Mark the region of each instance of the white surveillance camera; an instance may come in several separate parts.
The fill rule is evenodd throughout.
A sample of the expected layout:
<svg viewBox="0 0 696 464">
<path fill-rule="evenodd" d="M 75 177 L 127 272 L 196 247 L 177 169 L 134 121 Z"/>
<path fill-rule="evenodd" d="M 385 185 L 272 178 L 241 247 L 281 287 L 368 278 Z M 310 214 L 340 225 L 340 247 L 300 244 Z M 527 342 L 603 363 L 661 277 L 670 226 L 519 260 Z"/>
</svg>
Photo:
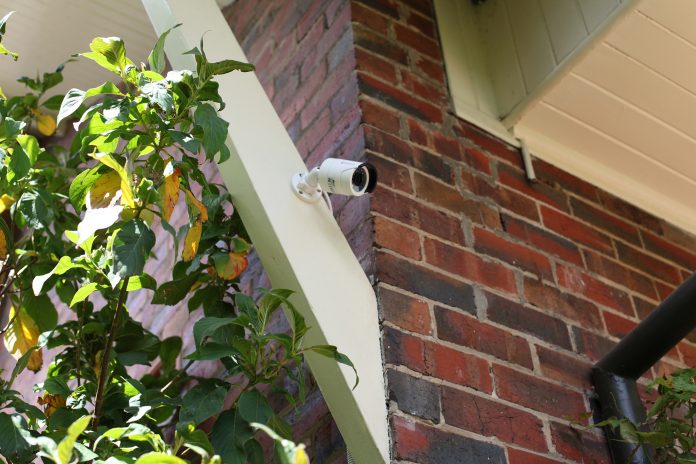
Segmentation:
<svg viewBox="0 0 696 464">
<path fill-rule="evenodd" d="M 352 196 L 360 196 L 366 193 L 370 193 L 374 190 L 377 180 L 377 172 L 372 164 L 334 158 L 328 158 L 322 162 L 320 166 L 313 169 L 307 173 L 297 173 L 292 180 L 293 189 L 298 197 L 308 202 L 317 202 L 324 192 Z"/>
</svg>

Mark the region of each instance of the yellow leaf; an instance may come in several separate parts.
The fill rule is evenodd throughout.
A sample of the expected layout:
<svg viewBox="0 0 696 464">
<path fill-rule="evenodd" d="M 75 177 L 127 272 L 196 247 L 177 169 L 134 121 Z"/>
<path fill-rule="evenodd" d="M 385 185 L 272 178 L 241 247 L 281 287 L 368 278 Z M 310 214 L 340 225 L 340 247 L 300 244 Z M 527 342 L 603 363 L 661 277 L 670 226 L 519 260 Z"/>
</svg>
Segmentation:
<svg viewBox="0 0 696 464">
<path fill-rule="evenodd" d="M 121 187 L 121 179 L 119 173 L 115 171 L 109 171 L 99 177 L 89 190 L 86 200 L 87 209 L 106 208 L 104 207 L 115 206 L 120 197 Z"/>
<path fill-rule="evenodd" d="M 47 418 L 50 418 L 56 410 L 62 407 L 66 407 L 66 399 L 61 395 L 53 395 L 45 391 L 43 396 L 38 398 L 37 401 L 38 404 L 44 406 L 44 412 Z"/>
<path fill-rule="evenodd" d="M 103 350 L 100 350 L 96 353 L 94 363 L 92 367 L 93 371 L 94 372 L 96 377 L 99 377 L 101 368 L 101 364 L 103 352 Z"/>
<path fill-rule="evenodd" d="M 6 330 L 4 340 L 6 348 L 15 359 L 18 359 L 26 353 L 33 347 L 37 345 L 40 332 L 34 320 L 21 307 L 17 313 L 13 306 L 10 310 L 9 319 L 11 321 Z M 42 363 L 42 352 L 39 348 L 31 354 L 27 366 L 32 371 L 37 372 L 41 369 Z"/>
<path fill-rule="evenodd" d="M 232 280 L 239 276 L 247 267 L 248 263 L 245 254 L 241 253 L 230 252 L 228 255 L 228 259 L 220 266 L 216 260 L 216 270 L 219 276 L 220 277 L 226 280 Z"/>
<path fill-rule="evenodd" d="M 0 262 L 5 261 L 8 255 L 9 231 L 5 225 L 4 221 L 0 220 Z"/>
<path fill-rule="evenodd" d="M 299 444 L 301 445 L 298 445 L 295 451 L 294 459 L 293 460 L 293 464 L 310 464 L 309 462 L 309 458 L 305 450 L 305 448 L 304 444 Z"/>
<path fill-rule="evenodd" d="M 161 205 L 162 216 L 168 223 L 178 200 L 180 192 L 180 178 L 181 171 L 177 167 L 172 174 L 165 177 L 163 185 L 160 187 Z"/>
<path fill-rule="evenodd" d="M 2 213 L 6 210 L 10 208 L 15 201 L 15 198 L 7 194 L 2 194 L 0 197 L 0 213 Z"/>
<path fill-rule="evenodd" d="M 206 222 L 208 219 L 208 212 L 206 206 L 200 201 L 194 197 L 190 190 L 184 189 L 186 193 L 186 199 L 187 203 L 194 209 L 198 211 L 199 216 L 202 222 Z"/>
<path fill-rule="evenodd" d="M 131 182 L 131 177 L 128 171 L 122 166 L 108 153 L 97 153 L 93 155 L 95 159 L 117 172 L 121 180 L 121 192 L 122 190 L 121 204 L 133 208 L 135 207 L 135 203 L 133 193 Z"/>
<path fill-rule="evenodd" d="M 192 260 L 195 256 L 198 250 L 200 240 L 202 232 L 202 221 L 199 214 L 199 217 L 195 220 L 194 224 L 190 227 L 186 235 L 184 244 L 184 248 L 183 252 L 182 257 L 187 262 Z"/>
<path fill-rule="evenodd" d="M 40 133 L 45 136 L 49 136 L 54 134 L 56 130 L 56 121 L 53 116 L 47 114 L 39 113 L 37 120 L 37 127 Z"/>
</svg>

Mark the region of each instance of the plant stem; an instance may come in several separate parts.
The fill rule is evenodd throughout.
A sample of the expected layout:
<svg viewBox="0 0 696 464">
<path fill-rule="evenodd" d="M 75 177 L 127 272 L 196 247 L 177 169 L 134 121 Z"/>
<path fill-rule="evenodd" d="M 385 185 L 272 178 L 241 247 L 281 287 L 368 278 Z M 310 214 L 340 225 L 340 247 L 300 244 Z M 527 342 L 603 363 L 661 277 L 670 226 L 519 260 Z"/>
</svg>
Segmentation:
<svg viewBox="0 0 696 464">
<path fill-rule="evenodd" d="M 185 366 L 163 387 L 160 389 L 160 393 L 165 393 L 166 390 L 173 385 L 175 381 L 183 375 L 189 368 L 192 364 L 193 364 L 194 360 L 189 360 Z"/>
<path fill-rule="evenodd" d="M 92 422 L 92 429 L 96 431 L 99 424 L 102 406 L 106 385 L 111 348 L 112 348 L 120 321 L 120 317 L 127 295 L 127 291 L 129 276 L 122 281 L 122 284 L 117 304 L 111 326 L 106 343 L 103 350 L 100 368 L 98 383 L 95 400 L 94 418 Z"/>
</svg>

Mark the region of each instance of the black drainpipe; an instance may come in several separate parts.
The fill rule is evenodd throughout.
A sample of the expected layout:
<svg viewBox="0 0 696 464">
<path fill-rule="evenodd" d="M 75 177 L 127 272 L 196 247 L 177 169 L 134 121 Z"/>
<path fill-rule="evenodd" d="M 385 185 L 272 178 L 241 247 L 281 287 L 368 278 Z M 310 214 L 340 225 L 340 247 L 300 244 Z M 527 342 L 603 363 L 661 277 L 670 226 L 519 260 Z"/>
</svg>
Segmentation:
<svg viewBox="0 0 696 464">
<path fill-rule="evenodd" d="M 619 342 L 617 346 L 592 368 L 592 377 L 598 399 L 603 420 L 613 416 L 620 418 L 626 418 L 636 423 L 645 421 L 645 410 L 639 396 L 636 380 L 640 377 L 696 327 L 696 272 L 685 281 L 635 328 Z M 606 428 L 606 432 L 612 459 L 615 464 L 652 464 L 653 450 L 646 446 L 636 449 L 636 445 L 622 441 L 618 435 Z"/>
</svg>

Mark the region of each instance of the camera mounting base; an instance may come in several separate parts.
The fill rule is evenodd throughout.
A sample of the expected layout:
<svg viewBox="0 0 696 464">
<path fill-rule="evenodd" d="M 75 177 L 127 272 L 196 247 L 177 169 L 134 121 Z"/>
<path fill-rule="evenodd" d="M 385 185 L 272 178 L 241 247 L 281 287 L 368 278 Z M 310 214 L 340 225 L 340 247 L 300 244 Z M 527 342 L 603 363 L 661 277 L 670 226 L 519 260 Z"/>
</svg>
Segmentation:
<svg viewBox="0 0 696 464">
<path fill-rule="evenodd" d="M 302 200 L 309 203 L 316 203 L 322 198 L 322 189 L 317 185 L 313 186 L 306 182 L 307 173 L 297 173 L 292 178 L 291 182 L 292 188 L 296 196 L 297 196 Z"/>
</svg>

